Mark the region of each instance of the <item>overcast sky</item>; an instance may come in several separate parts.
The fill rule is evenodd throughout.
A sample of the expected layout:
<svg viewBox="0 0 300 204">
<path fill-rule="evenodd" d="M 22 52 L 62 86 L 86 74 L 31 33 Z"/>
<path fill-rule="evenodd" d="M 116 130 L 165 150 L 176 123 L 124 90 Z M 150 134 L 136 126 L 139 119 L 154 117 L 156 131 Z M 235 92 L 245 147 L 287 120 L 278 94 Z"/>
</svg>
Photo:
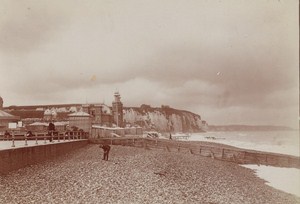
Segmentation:
<svg viewBox="0 0 300 204">
<path fill-rule="evenodd" d="M 284 125 L 298 127 L 299 93 L 299 51 L 298 0 L 292 0 L 135 0 L 118 1 L 114 0 L 77 1 L 73 0 L 25 1 L 0 0 L 0 94 L 4 100 L 4 106 L 22 105 L 104 102 L 110 106 L 113 99 L 113 94 L 116 90 L 120 92 L 124 106 L 138 106 L 148 104 L 154 107 L 169 105 L 174 108 L 187 110 L 198 114 L 210 124 Z"/>
</svg>

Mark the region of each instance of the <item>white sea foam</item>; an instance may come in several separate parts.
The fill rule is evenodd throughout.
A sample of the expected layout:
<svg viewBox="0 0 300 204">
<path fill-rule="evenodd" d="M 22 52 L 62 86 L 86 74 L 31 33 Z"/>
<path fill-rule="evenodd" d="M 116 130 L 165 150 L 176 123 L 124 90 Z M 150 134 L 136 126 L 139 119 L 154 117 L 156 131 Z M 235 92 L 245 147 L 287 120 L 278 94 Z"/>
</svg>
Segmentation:
<svg viewBox="0 0 300 204">
<path fill-rule="evenodd" d="M 297 196 L 300 197 L 300 169 L 292 168 L 285 168 L 269 166 L 259 165 L 261 166 L 255 165 L 240 165 L 254 170 L 255 170 L 257 176 L 265 180 L 267 185 L 268 185 L 275 188 L 280 190 Z"/>
<path fill-rule="evenodd" d="M 299 139 L 298 132 L 287 131 L 285 132 L 218 132 L 198 133 L 192 134 L 189 140 L 192 141 L 206 141 L 225 144 L 241 148 L 253 150 L 263 151 L 277 153 L 299 156 L 300 154 Z"/>
<path fill-rule="evenodd" d="M 269 131 L 271 132 L 212 132 L 192 134 L 189 141 L 206 141 L 225 144 L 237 147 L 246 149 L 278 153 L 286 154 L 290 155 L 299 156 L 300 147 L 299 142 L 299 132 L 289 131 L 281 131 L 275 132 Z M 259 165 L 241 165 L 247 168 L 254 169 L 256 172 L 257 176 L 265 180 L 267 185 L 271 186 L 275 188 L 294 195 L 300 197 L 300 169 L 292 168 L 285 168 L 269 166 Z"/>
</svg>

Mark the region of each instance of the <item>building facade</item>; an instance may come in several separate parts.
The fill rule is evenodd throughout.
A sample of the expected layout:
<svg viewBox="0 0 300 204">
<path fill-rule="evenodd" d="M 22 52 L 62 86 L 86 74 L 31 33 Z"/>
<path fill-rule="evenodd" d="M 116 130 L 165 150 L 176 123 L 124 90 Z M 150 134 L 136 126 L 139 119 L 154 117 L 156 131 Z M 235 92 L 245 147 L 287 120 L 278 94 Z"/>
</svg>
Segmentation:
<svg viewBox="0 0 300 204">
<path fill-rule="evenodd" d="M 14 123 L 17 124 L 19 120 L 20 122 L 20 118 L 19 116 L 15 116 L 2 110 L 3 108 L 3 100 L 1 96 L 0 97 L 0 131 L 3 131 L 8 129 L 9 128 L 9 124 L 12 123 Z"/>
<path fill-rule="evenodd" d="M 96 125 L 110 127 L 115 126 L 120 127 L 124 127 L 123 116 L 123 105 L 120 99 L 121 99 L 119 92 L 115 92 L 114 96 L 114 100 L 112 103 L 112 108 L 111 108 L 104 104 L 86 104 L 82 105 L 82 111 L 89 114 L 91 118 L 93 126 L 94 125 Z"/>
<path fill-rule="evenodd" d="M 69 124 L 70 128 L 76 127 L 80 129 L 81 129 L 86 132 L 91 132 L 92 122 L 91 115 L 85 112 L 77 112 L 68 115 L 69 119 Z"/>
<path fill-rule="evenodd" d="M 0 97 L 0 110 L 3 109 L 3 100 L 1 96 Z"/>
<path fill-rule="evenodd" d="M 82 111 L 89 114 L 91 118 L 92 124 L 96 125 L 100 125 L 110 127 L 112 126 L 113 120 L 111 109 L 107 105 L 103 104 L 86 104 L 82 105 Z"/>
</svg>

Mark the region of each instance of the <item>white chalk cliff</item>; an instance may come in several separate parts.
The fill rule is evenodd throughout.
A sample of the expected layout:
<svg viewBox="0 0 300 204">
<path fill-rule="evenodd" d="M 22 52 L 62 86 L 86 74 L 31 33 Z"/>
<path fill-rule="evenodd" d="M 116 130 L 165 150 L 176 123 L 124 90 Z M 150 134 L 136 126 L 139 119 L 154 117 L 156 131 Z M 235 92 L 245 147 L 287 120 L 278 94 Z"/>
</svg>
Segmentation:
<svg viewBox="0 0 300 204">
<path fill-rule="evenodd" d="M 169 107 L 155 108 L 145 105 L 143 105 L 139 108 L 124 108 L 123 115 L 124 121 L 128 124 L 135 125 L 139 125 L 147 129 L 154 129 L 158 131 L 165 132 L 197 132 L 204 131 L 206 125 L 205 121 L 201 120 L 201 116 L 187 111 L 174 109 Z"/>
</svg>

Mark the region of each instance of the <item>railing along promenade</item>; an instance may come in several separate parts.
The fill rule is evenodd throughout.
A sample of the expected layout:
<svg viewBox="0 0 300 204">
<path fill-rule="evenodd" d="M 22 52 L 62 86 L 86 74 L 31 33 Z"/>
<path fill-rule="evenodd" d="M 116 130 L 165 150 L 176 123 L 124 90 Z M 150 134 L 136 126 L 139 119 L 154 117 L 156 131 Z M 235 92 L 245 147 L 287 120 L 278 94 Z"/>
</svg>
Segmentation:
<svg viewBox="0 0 300 204">
<path fill-rule="evenodd" d="M 203 145 L 198 142 L 184 141 L 161 139 L 153 139 L 140 137 L 136 137 L 132 136 L 133 137 L 112 138 L 90 139 L 90 142 L 100 144 L 120 145 L 127 146 L 141 147 L 147 149 L 162 149 L 171 152 L 181 152 L 196 155 L 208 157 L 217 160 L 232 162 L 240 164 L 248 164 L 267 165 L 281 167 L 287 167 L 300 168 L 300 157 L 266 152 L 244 149 L 217 144 L 213 145 Z"/>
<path fill-rule="evenodd" d="M 49 134 L 44 132 L 42 133 L 37 133 L 30 136 L 26 134 L 22 134 L 12 133 L 12 135 L 8 137 L 0 134 L 0 175 L 34 164 L 44 161 L 48 159 L 55 159 L 62 155 L 72 151 L 85 146 L 89 143 L 87 133 L 71 131 L 73 132 L 57 132 Z"/>
<path fill-rule="evenodd" d="M 24 141 L 24 146 L 28 146 L 28 140 L 35 140 L 35 145 L 38 145 L 40 141 L 43 144 L 47 144 L 47 140 L 50 143 L 54 143 L 54 141 L 60 142 L 61 141 L 68 141 L 80 139 L 88 139 L 88 133 L 80 131 L 68 131 L 66 132 L 53 132 L 50 134 L 47 132 L 37 132 L 30 136 L 26 135 L 28 134 L 26 133 L 23 134 L 11 132 L 13 133 L 9 136 L 4 135 L 0 135 L 0 141 L 11 141 L 11 147 L 16 147 L 15 142 L 16 141 Z"/>
</svg>

